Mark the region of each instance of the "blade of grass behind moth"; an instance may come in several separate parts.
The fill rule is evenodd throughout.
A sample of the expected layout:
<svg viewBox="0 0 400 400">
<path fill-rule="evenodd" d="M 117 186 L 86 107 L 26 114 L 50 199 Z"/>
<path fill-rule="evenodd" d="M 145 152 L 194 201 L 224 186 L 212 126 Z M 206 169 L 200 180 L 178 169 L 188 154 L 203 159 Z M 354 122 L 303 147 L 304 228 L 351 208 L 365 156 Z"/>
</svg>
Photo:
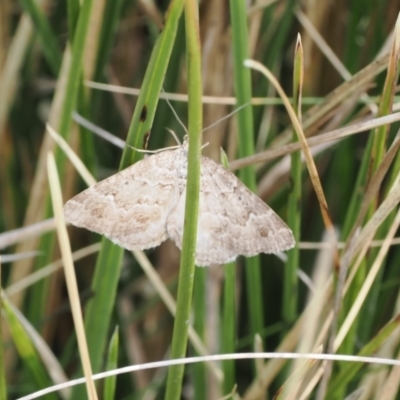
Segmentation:
<svg viewBox="0 0 400 400">
<path fill-rule="evenodd" d="M 286 266 L 284 271 L 283 316 L 286 323 L 290 325 L 295 321 L 297 314 L 298 290 L 298 280 L 297 271 L 299 264 L 299 249 L 297 245 L 294 248 L 288 251 Z M 288 224 L 292 231 L 296 243 L 299 243 L 300 237 L 301 190 L 302 167 L 301 152 L 295 152 L 291 154 L 291 191 L 289 196 L 288 211 Z M 301 101 L 303 82 L 303 52 L 300 35 L 298 36 L 296 45 L 293 78 L 293 107 L 301 123 Z M 293 142 L 299 141 L 295 130 L 293 133 Z"/>
<path fill-rule="evenodd" d="M 197 268 L 195 274 L 194 286 L 193 303 L 194 318 L 193 323 L 193 327 L 201 340 L 205 343 L 206 323 L 206 288 L 207 270 L 204 268 Z M 206 372 L 204 363 L 195 363 L 192 367 L 193 372 L 192 376 L 194 388 L 194 400 L 200 400 L 204 399 L 204 392 L 207 387 Z M 200 353 L 195 350 L 195 355 L 200 355 Z"/>
<path fill-rule="evenodd" d="M 167 92 L 175 93 L 177 91 L 182 75 L 181 70 L 183 67 L 182 61 L 184 57 L 185 49 L 184 19 L 181 19 L 178 25 L 175 42 L 172 50 L 164 83 L 162 88 Z M 169 106 L 165 100 L 161 100 L 157 107 L 157 118 L 155 118 L 152 130 L 154 132 L 165 132 L 165 128 L 169 127 L 173 130 L 177 122 Z M 161 135 L 155 135 L 152 139 L 152 144 L 156 149 L 165 146 L 165 136 Z M 187 106 L 181 104 L 173 103 L 179 116 L 180 114 L 180 110 L 187 112 Z"/>
<path fill-rule="evenodd" d="M 97 294 L 88 304 L 85 315 L 85 325 L 88 337 L 89 350 L 94 371 L 99 371 L 102 357 L 102 350 L 106 342 L 106 337 L 109 329 L 108 325 L 113 307 L 123 252 L 121 248 L 115 245 L 103 237 L 101 250 L 97 259 L 92 285 L 92 290 Z M 170 5 L 165 26 L 152 52 L 151 58 L 145 74 L 143 85 L 133 115 L 127 139 L 128 144 L 137 148 L 145 133 L 150 131 L 153 120 L 163 80 L 170 56 L 176 33 L 179 18 L 182 12 L 184 0 L 174 0 Z M 126 146 L 120 164 L 120 170 L 125 168 L 140 157 L 140 153 L 134 152 Z M 79 387 L 74 398 L 79 398 Z"/>
<path fill-rule="evenodd" d="M 187 346 L 188 330 L 187 322 L 190 317 L 195 267 L 195 260 L 199 202 L 201 154 L 202 102 L 201 57 L 198 12 L 198 4 L 196 0 L 187 0 L 185 4 L 185 18 L 187 53 L 188 90 L 189 98 L 189 130 L 188 169 L 184 226 L 177 298 L 177 306 L 172 341 L 171 358 L 181 358 L 185 356 Z M 165 399 L 167 400 L 179 399 L 181 394 L 184 365 L 169 366 Z"/>
<path fill-rule="evenodd" d="M 0 400 L 6 400 L 7 398 L 6 388 L 5 369 L 4 363 L 3 340 L 3 329 L 2 325 L 3 321 L 2 315 L 3 315 L 2 311 L 3 307 L 2 302 L 2 296 L 0 296 Z M 1 256 L 0 257 L 0 291 L 2 291 L 2 284 L 1 279 L 2 275 Z"/>
<path fill-rule="evenodd" d="M 174 0 L 170 5 L 167 14 L 168 17 L 166 21 L 165 27 L 157 41 L 153 50 L 146 72 L 141 90 L 135 108 L 128 134 L 126 142 L 134 148 L 139 148 L 145 134 L 149 132 L 152 126 L 162 86 L 176 36 L 179 20 L 184 4 L 184 0 Z M 125 168 L 142 157 L 142 154 L 135 151 L 131 148 L 126 148 L 123 154 L 120 166 L 121 169 Z"/>
<path fill-rule="evenodd" d="M 221 353 L 235 353 L 236 329 L 236 301 L 236 264 L 233 262 L 224 265 L 224 281 L 223 296 L 221 330 Z M 234 360 L 223 360 L 222 365 L 224 376 L 222 388 L 222 395 L 227 395 L 232 392 L 236 381 L 235 376 L 235 364 Z M 225 153 L 221 148 L 221 164 L 227 169 L 229 169 L 228 160 Z"/>
<path fill-rule="evenodd" d="M 232 38 L 234 74 L 234 82 L 235 94 L 237 98 L 237 107 L 240 107 L 251 102 L 251 75 L 249 70 L 243 66 L 243 62 L 248 56 L 248 35 L 246 3 L 241 0 L 230 0 L 230 10 Z M 245 259 L 245 266 L 247 294 L 247 300 L 249 315 L 250 332 L 253 337 L 257 333 L 261 335 L 264 324 L 264 317 L 262 297 L 262 281 L 260 267 L 260 260 L 259 256 L 248 258 Z M 237 114 L 239 134 L 239 157 L 245 157 L 254 154 L 253 131 L 254 133 L 252 107 L 248 106 L 241 109 Z M 240 170 L 240 177 L 243 183 L 252 191 L 256 192 L 256 179 L 254 167 L 249 166 Z"/>
<path fill-rule="evenodd" d="M 97 400 L 97 395 L 92 375 L 92 371 L 85 332 L 79 294 L 69 240 L 63 212 L 63 203 L 60 183 L 53 154 L 49 153 L 47 163 L 49 185 L 57 232 L 58 242 L 60 248 L 64 266 L 65 277 L 66 281 L 76 335 L 78 343 L 78 347 L 81 360 L 86 381 L 86 386 L 87 396 L 89 400 Z"/>
</svg>

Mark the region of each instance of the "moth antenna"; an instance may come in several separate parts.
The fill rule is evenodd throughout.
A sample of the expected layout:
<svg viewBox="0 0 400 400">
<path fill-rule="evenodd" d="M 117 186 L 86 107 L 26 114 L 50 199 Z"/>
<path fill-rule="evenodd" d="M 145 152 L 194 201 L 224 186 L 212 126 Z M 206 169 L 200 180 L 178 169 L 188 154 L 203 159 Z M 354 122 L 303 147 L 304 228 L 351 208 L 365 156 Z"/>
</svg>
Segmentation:
<svg viewBox="0 0 400 400">
<path fill-rule="evenodd" d="M 171 146 L 155 150 L 140 149 L 132 146 L 126 143 L 125 142 L 125 146 L 140 153 L 151 154 L 156 154 L 162 152 L 166 150 L 170 150 L 178 148 L 180 146 Z"/>
<path fill-rule="evenodd" d="M 171 134 L 177 143 L 178 146 L 174 146 L 174 147 L 178 147 L 182 144 L 181 143 L 179 139 L 174 131 L 168 128 L 165 129 L 170 133 L 171 133 Z M 185 137 L 187 136 L 186 134 Z"/>
<path fill-rule="evenodd" d="M 204 132 L 212 128 L 221 122 L 229 118 L 236 113 L 242 109 L 250 104 L 251 103 L 247 103 L 237 108 L 230 113 L 220 119 L 212 124 L 205 128 L 203 128 L 202 132 Z"/>
<path fill-rule="evenodd" d="M 202 145 L 201 150 L 202 150 L 209 145 L 209 142 L 206 142 L 206 143 Z"/>
<path fill-rule="evenodd" d="M 167 97 L 165 97 L 165 99 L 168 105 L 172 111 L 179 124 L 182 126 L 186 134 L 188 134 L 188 133 L 187 129 L 183 123 L 180 119 L 172 105 Z M 165 94 L 166 93 L 164 89 L 165 88 L 162 88 L 162 92 Z M 179 140 L 178 142 L 180 143 Z"/>
</svg>

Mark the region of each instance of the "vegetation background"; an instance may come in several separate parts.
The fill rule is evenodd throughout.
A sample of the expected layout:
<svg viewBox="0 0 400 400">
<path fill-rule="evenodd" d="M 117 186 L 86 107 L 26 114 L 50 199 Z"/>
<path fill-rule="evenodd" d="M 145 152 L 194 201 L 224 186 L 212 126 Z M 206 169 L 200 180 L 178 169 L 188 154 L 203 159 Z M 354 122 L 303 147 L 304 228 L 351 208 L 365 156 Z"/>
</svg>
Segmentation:
<svg viewBox="0 0 400 400">
<path fill-rule="evenodd" d="M 397 126 L 367 127 L 358 135 L 352 126 L 346 138 L 311 147 L 331 218 L 322 213 L 310 175 L 298 152 L 290 156 L 286 144 L 298 140 L 287 112 L 275 89 L 261 73 L 247 70 L 242 61 L 251 57 L 268 67 L 293 101 L 306 136 L 317 138 L 329 131 L 370 121 L 396 111 L 396 93 L 398 45 L 394 33 L 400 2 L 376 0 L 333 1 L 219 1 L 203 0 L 199 5 L 202 85 L 203 99 L 203 127 L 207 127 L 235 109 L 233 96 L 238 96 L 238 104 L 247 104 L 246 95 L 253 97 L 252 104 L 203 133 L 204 154 L 220 162 L 220 148 L 224 147 L 231 170 L 241 169 L 238 176 L 264 200 L 292 227 L 299 245 L 282 257 L 264 254 L 223 267 L 196 268 L 193 305 L 193 325 L 209 354 L 261 351 L 321 352 L 346 354 L 398 358 L 400 339 L 399 320 L 400 253 L 393 238 L 398 228 L 398 178 L 400 163 Z M 73 110 L 136 148 L 143 148 L 143 138 L 151 131 L 147 148 L 158 149 L 175 143 L 165 128 L 171 128 L 182 138 L 185 133 L 163 98 L 158 99 L 171 93 L 187 94 L 193 84 L 186 69 L 186 27 L 196 21 L 181 17 L 183 1 L 68 0 L 59 2 L 47 0 L 0 1 L 0 231 L 2 302 L 0 369 L 0 399 L 19 397 L 83 374 L 53 219 L 46 168 L 47 151 L 54 151 L 65 201 L 87 186 L 44 128 L 47 121 L 66 139 L 98 181 L 142 157 L 136 151 L 120 149 L 73 122 Z M 86 230 L 69 228 L 93 372 L 168 358 L 174 321 L 159 284 L 146 267 L 146 258 L 119 249 Z M 345 399 L 393 399 L 400 398 L 398 368 L 369 366 L 364 364 L 241 360 L 214 364 L 195 364 L 186 368 L 182 394 L 185 398 L 216 399 L 226 395 L 248 399 L 289 398 Z M 126 374 L 99 384 L 98 393 L 103 399 L 163 398 L 166 382 L 165 367 Z M 153 267 L 174 297 L 177 291 L 180 253 L 171 241 L 146 253 Z M 87 80 L 143 90 L 140 96 L 91 88 Z M 46 398 L 85 398 L 85 387 L 46 396 Z M 187 101 L 170 99 L 179 117 L 187 125 Z M 265 152 L 263 161 L 241 164 L 234 160 Z M 331 224 L 331 220 L 342 246 L 336 253 Z M 188 355 L 204 354 L 203 350 L 189 344 Z"/>
</svg>

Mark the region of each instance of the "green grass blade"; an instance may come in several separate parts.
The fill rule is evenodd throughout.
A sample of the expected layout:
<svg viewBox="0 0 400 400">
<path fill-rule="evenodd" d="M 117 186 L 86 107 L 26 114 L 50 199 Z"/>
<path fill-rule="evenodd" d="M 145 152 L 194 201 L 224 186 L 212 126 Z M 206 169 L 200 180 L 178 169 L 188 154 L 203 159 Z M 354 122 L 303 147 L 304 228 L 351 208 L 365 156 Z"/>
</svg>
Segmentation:
<svg viewBox="0 0 400 400">
<path fill-rule="evenodd" d="M 396 27 L 392 51 L 389 60 L 388 68 L 381 99 L 379 106 L 378 116 L 385 116 L 392 112 L 393 99 L 396 92 L 396 85 L 398 78 L 398 66 L 400 34 L 399 19 Z M 375 312 L 380 291 L 380 287 L 383 277 L 384 268 L 382 266 L 381 271 L 376 278 L 363 312 L 360 319 L 360 331 L 359 336 L 364 342 L 370 335 L 373 323 L 368 317 L 373 309 Z M 389 126 L 383 126 L 376 129 L 373 135 L 374 139 L 372 155 L 372 163 L 371 168 L 375 174 L 382 162 L 386 149 L 389 130 Z M 385 238 L 395 216 L 394 211 L 378 230 L 376 238 L 381 239 Z M 368 264 L 368 271 L 378 253 L 378 249 L 370 249 Z M 378 197 L 375 202 L 371 206 L 370 212 L 372 216 L 378 202 Z M 388 180 L 394 182 L 396 171 L 392 169 L 391 179 Z M 391 186 L 387 186 L 387 190 L 382 190 L 387 193 Z"/>
<path fill-rule="evenodd" d="M 107 361 L 106 370 L 109 371 L 117 368 L 118 362 L 119 338 L 119 331 L 118 327 L 116 327 L 111 338 L 108 350 L 108 357 Z M 115 400 L 116 377 L 115 375 L 105 379 L 104 385 L 104 389 L 103 400 Z"/>
<path fill-rule="evenodd" d="M 232 39 L 234 63 L 234 85 L 238 108 L 251 102 L 251 74 L 249 69 L 244 67 L 243 61 L 248 58 L 248 36 L 246 4 L 243 0 L 230 0 L 230 7 L 232 31 Z M 257 333 L 261 334 L 262 329 L 264 325 L 262 297 L 260 262 L 259 257 L 246 258 L 245 262 L 246 266 L 246 280 L 250 331 L 253 337 Z M 245 157 L 254 154 L 253 125 L 252 107 L 250 105 L 237 112 L 239 135 L 239 157 Z M 240 178 L 247 187 L 254 192 L 256 189 L 256 181 L 255 172 L 253 167 L 245 167 L 240 172 Z"/>
<path fill-rule="evenodd" d="M 372 288 L 362 312 L 354 323 L 343 344 L 340 349 L 348 354 L 354 352 L 354 346 L 356 337 L 363 341 L 369 337 L 372 324 L 372 320 L 368 317 L 375 308 L 380 289 L 380 284 L 383 272 L 378 275 Z M 366 174 L 375 173 L 382 161 L 386 148 L 388 132 L 388 126 L 382 126 L 373 131 L 369 140 L 371 143 L 371 153 L 364 152 L 363 167 L 362 171 L 365 175 L 358 178 L 366 183 L 370 177 Z M 378 112 L 378 116 L 388 115 L 392 109 L 393 97 L 395 93 L 395 87 L 398 73 L 397 69 L 398 45 L 395 40 L 389 60 L 386 77 Z M 368 259 L 362 265 L 359 270 L 347 295 L 343 310 L 348 310 L 357 296 L 364 282 L 365 277 L 378 252 L 378 249 L 371 249 Z M 389 226 L 394 217 L 387 220 L 379 229 L 377 234 L 377 238 L 384 238 Z M 376 209 L 378 202 L 378 197 L 372 202 L 367 219 L 370 219 Z M 362 197 L 358 196 L 360 202 L 357 207 L 361 204 Z"/>
<path fill-rule="evenodd" d="M 75 35 L 75 31 L 77 26 L 80 13 L 81 4 L 80 0 L 69 0 L 67 1 L 68 23 L 68 27 L 69 41 L 72 43 L 74 40 Z"/>
<path fill-rule="evenodd" d="M 22 6 L 32 19 L 36 29 L 36 33 L 38 34 L 44 56 L 48 63 L 54 75 L 57 76 L 61 65 L 62 54 L 56 39 L 56 36 L 45 16 L 35 1 L 31 0 L 19 0 Z"/>
<path fill-rule="evenodd" d="M 187 59 L 189 107 L 189 130 L 188 169 L 186 195 L 185 214 L 182 250 L 179 277 L 179 282 L 177 298 L 177 305 L 172 342 L 171 358 L 181 358 L 185 356 L 187 346 L 188 328 L 187 322 L 190 318 L 195 265 L 195 258 L 199 202 L 200 180 L 201 150 L 202 108 L 201 57 L 197 2 L 193 0 L 186 1 L 185 18 L 187 45 Z M 180 399 L 184 365 L 169 366 L 168 372 L 166 394 L 166 400 Z"/>
<path fill-rule="evenodd" d="M 104 68 L 109 58 L 113 43 L 115 39 L 115 34 L 119 20 L 121 16 L 121 11 L 124 4 L 124 0 L 107 0 L 104 15 L 105 15 L 101 29 L 100 37 L 99 42 L 98 54 L 96 62 L 96 69 L 94 75 L 94 80 L 98 81 L 103 80 Z"/>
<path fill-rule="evenodd" d="M 299 266 L 299 247 L 297 246 L 287 253 L 288 256 L 284 274 L 283 315 L 285 322 L 291 325 L 295 320 L 297 315 L 298 299 L 298 277 L 297 273 Z M 301 152 L 295 152 L 291 154 L 291 181 L 292 185 L 289 197 L 288 212 L 288 224 L 292 230 L 295 241 L 298 243 L 300 239 L 301 207 L 302 165 L 301 156 Z M 301 120 L 301 101 L 303 82 L 303 51 L 300 39 L 298 37 L 295 53 L 295 59 L 293 77 L 293 107 L 297 114 L 300 122 Z M 293 135 L 293 142 L 298 141 L 298 135 L 294 130 Z"/>
<path fill-rule="evenodd" d="M 42 389 L 51 385 L 51 382 L 47 373 L 27 333 L 15 314 L 11 306 L 6 298 L 2 295 L 2 302 L 3 308 L 8 325 L 10 331 L 15 345 L 21 358 L 27 367 L 33 377 L 38 389 Z M 52 399 L 56 400 L 57 396 L 54 394 L 50 394 L 45 397 L 47 399 Z"/>
<path fill-rule="evenodd" d="M 88 344 L 93 370 L 98 371 L 101 365 L 102 353 L 99 349 L 103 349 L 105 345 L 111 313 L 113 308 L 123 253 L 122 249 L 103 237 L 102 246 L 97 261 L 91 290 L 96 294 L 88 304 L 85 315 L 85 324 L 88 340 Z M 175 38 L 179 20 L 184 4 L 183 0 L 175 0 L 170 5 L 168 16 L 164 29 L 153 50 L 141 90 L 132 119 L 127 139 L 127 143 L 134 147 L 139 148 L 145 133 L 150 131 L 158 102 L 158 97 L 160 92 Z M 121 160 L 120 169 L 125 169 L 142 155 L 126 147 Z M 83 394 L 78 387 L 74 393 L 76 398 Z"/>
<path fill-rule="evenodd" d="M 92 358 L 92 365 L 95 372 L 100 366 L 101 354 L 98 350 L 104 347 L 108 324 L 115 297 L 116 287 L 123 253 L 123 249 L 113 244 L 108 240 L 103 238 L 101 250 L 97 261 L 92 288 L 99 296 L 94 297 L 88 306 L 85 319 L 90 353 Z M 165 73 L 172 48 L 180 15 L 183 7 L 183 0 L 177 0 L 170 4 L 170 12 L 163 32 L 153 51 L 133 117 L 128 135 L 127 142 L 134 147 L 140 147 L 139 143 L 143 138 L 144 134 L 149 131 L 153 120 L 162 84 L 162 79 Z M 136 152 L 126 147 L 120 164 L 120 169 L 126 168 L 135 160 L 134 155 L 140 155 Z"/>
<path fill-rule="evenodd" d="M 194 318 L 193 325 L 194 329 L 202 340 L 204 343 L 206 328 L 206 288 L 207 270 L 204 268 L 197 268 L 195 275 L 193 301 Z M 205 363 L 197 363 L 193 365 L 193 368 L 194 400 L 201 400 L 205 398 L 205 389 L 207 386 Z M 195 355 L 200 355 L 199 353 L 195 352 Z"/>
<path fill-rule="evenodd" d="M 350 383 L 354 377 L 364 365 L 361 363 L 343 363 L 344 367 L 341 368 L 340 373 L 336 375 L 329 385 L 327 394 L 327 399 L 336 399 L 342 397 L 337 397 L 338 393 L 342 392 L 346 385 Z M 367 343 L 357 355 L 360 356 L 372 356 L 388 338 L 389 336 L 395 329 L 399 327 L 400 321 L 398 316 L 387 323 L 370 342 Z"/>
<path fill-rule="evenodd" d="M 236 349 L 235 345 L 236 339 L 236 323 L 235 319 L 236 311 L 235 297 L 236 289 L 236 263 L 229 263 L 224 266 L 225 277 L 224 284 L 223 305 L 223 309 L 221 325 L 221 353 L 234 353 Z M 235 364 L 234 360 L 225 360 L 222 364 L 224 375 L 223 388 L 223 395 L 227 395 L 231 393 L 236 382 L 235 373 Z"/>
<path fill-rule="evenodd" d="M 85 0 L 81 8 L 78 21 L 76 28 L 77 30 L 76 39 L 72 46 L 71 64 L 68 73 L 65 93 L 58 131 L 63 138 L 68 138 L 72 124 L 72 113 L 76 105 L 79 87 L 81 83 L 81 71 L 84 48 L 86 40 L 92 5 L 92 0 Z M 29 305 L 30 309 L 30 317 L 35 321 L 39 320 L 46 305 L 46 299 L 48 292 L 48 281 L 38 283 L 32 292 L 32 300 Z M 40 259 L 40 266 L 50 263 L 52 255 L 50 249 L 54 249 L 55 238 L 53 232 L 43 236 L 39 248 L 43 255 Z M 58 170 L 62 178 L 64 174 L 65 160 L 65 156 L 59 148 L 56 148 L 55 155 Z M 45 218 L 52 217 L 52 208 L 49 195 L 47 193 L 47 199 L 45 203 Z"/>
<path fill-rule="evenodd" d="M 236 263 L 229 263 L 224 265 L 224 277 L 225 275 L 223 294 L 222 314 L 221 329 L 221 353 L 234 353 L 236 349 L 236 277 Z M 236 381 L 235 374 L 235 362 L 232 360 L 226 360 L 222 362 L 222 366 L 224 374 L 224 380 L 222 386 L 222 394 L 227 395 L 232 392 L 234 386 Z M 224 167 L 228 169 L 229 167 L 228 159 L 226 154 L 221 148 L 221 162 Z"/>
</svg>

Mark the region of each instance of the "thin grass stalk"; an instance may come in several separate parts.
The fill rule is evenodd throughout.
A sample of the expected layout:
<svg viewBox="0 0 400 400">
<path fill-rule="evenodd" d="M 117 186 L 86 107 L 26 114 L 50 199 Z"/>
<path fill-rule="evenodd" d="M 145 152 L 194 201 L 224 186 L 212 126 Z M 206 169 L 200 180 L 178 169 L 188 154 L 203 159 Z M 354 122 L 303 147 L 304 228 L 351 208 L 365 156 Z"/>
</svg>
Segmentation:
<svg viewBox="0 0 400 400">
<path fill-rule="evenodd" d="M 86 167 L 93 173 L 94 173 L 96 166 L 96 151 L 94 137 L 89 130 L 79 124 L 80 150 L 81 157 Z M 91 94 L 81 85 L 79 92 L 77 104 L 78 114 L 89 120 L 91 119 L 90 110 L 90 103 Z"/>
<path fill-rule="evenodd" d="M 20 3 L 25 10 L 30 16 L 35 26 L 35 32 L 38 36 L 44 56 L 51 69 L 54 76 L 57 76 L 61 66 L 62 57 L 62 53 L 57 42 L 55 33 L 53 31 L 47 19 L 36 2 L 32 0 L 20 0 Z"/>
<path fill-rule="evenodd" d="M 80 13 L 81 9 L 81 3 L 83 3 L 79 0 L 68 0 L 67 3 L 67 8 L 68 20 L 67 18 L 68 26 L 68 31 L 69 39 L 70 43 L 73 43 L 75 35 L 75 31 L 77 26 Z"/>
<path fill-rule="evenodd" d="M 236 263 L 232 262 L 224 265 L 224 279 L 223 302 L 221 329 L 221 353 L 234 353 L 236 349 L 236 267 Z M 222 394 L 227 395 L 232 392 L 234 386 L 236 381 L 235 376 L 235 364 L 234 360 L 226 360 L 222 362 L 224 377 L 222 388 Z M 221 148 L 221 163 L 225 168 L 229 169 L 229 163 L 225 152 Z"/>
<path fill-rule="evenodd" d="M 85 324 L 93 370 L 98 371 L 100 367 L 102 358 L 102 350 L 105 345 L 119 277 L 123 253 L 122 249 L 103 237 L 100 251 L 97 261 L 91 289 L 97 294 L 88 304 L 85 315 Z M 127 143 L 137 149 L 146 132 L 150 132 L 158 102 L 158 98 L 171 53 L 176 34 L 178 23 L 184 4 L 184 0 L 174 0 L 170 5 L 168 15 L 164 29 L 159 38 L 153 51 L 144 79 L 142 89 L 135 108 L 127 139 Z M 142 155 L 126 146 L 120 164 L 120 170 L 126 168 L 133 162 L 138 160 Z M 78 398 L 83 395 L 78 387 L 74 392 L 74 398 Z"/>
<path fill-rule="evenodd" d="M 343 240 L 347 240 L 353 226 L 357 219 L 358 212 L 362 203 L 363 197 L 367 184 L 369 169 L 369 165 L 373 142 L 373 136 L 370 135 L 365 149 L 351 199 L 346 215 L 343 228 L 342 237 Z M 346 310 L 349 310 L 355 300 L 365 278 L 365 262 L 364 260 L 361 266 L 360 264 L 360 270 L 355 277 L 352 285 L 343 301 L 342 311 L 339 322 L 342 323 L 347 313 Z M 351 328 L 342 344 L 338 350 L 340 352 L 351 354 L 354 347 L 354 341 L 358 325 L 358 321 Z M 342 390 L 344 391 L 344 386 L 342 386 Z"/>
<path fill-rule="evenodd" d="M 274 64 L 278 61 L 281 56 L 280 52 L 284 52 L 286 50 L 283 50 L 289 33 L 291 28 L 291 24 L 295 16 L 294 9 L 297 4 L 296 0 L 289 0 L 285 2 L 285 9 L 280 20 L 278 24 L 276 24 L 277 32 L 274 32 L 271 36 L 272 39 L 268 47 L 268 51 L 265 52 L 266 57 L 265 64 L 273 69 Z M 272 24 L 275 17 L 274 13 L 272 13 L 271 19 L 270 23 Z"/>
<path fill-rule="evenodd" d="M 298 281 L 297 272 L 299 265 L 299 249 L 297 245 L 287 253 L 288 257 L 284 274 L 284 283 L 283 306 L 282 312 L 285 322 L 291 324 L 295 321 L 297 314 L 298 290 Z M 288 205 L 288 224 L 292 231 L 296 243 L 300 241 L 301 207 L 302 164 L 300 152 L 295 152 L 291 154 L 291 181 L 292 185 Z M 298 36 L 295 52 L 295 57 L 293 77 L 293 107 L 296 113 L 301 124 L 301 101 L 303 82 L 303 71 L 304 67 L 303 52 L 300 36 Z M 298 135 L 294 130 L 293 135 L 293 142 L 298 142 Z"/>
<path fill-rule="evenodd" d="M 206 326 L 206 288 L 207 270 L 204 268 L 197 268 L 195 275 L 193 304 L 194 316 L 193 327 L 204 344 Z M 205 388 L 207 387 L 206 372 L 205 363 L 197 363 L 193 365 L 193 374 L 194 396 L 194 400 L 200 400 L 204 399 Z M 196 350 L 195 355 L 200 355 Z"/>
<path fill-rule="evenodd" d="M 243 66 L 244 60 L 248 58 L 249 53 L 248 44 L 248 35 L 246 3 L 242 0 L 230 0 L 230 7 L 234 69 L 234 83 L 235 93 L 237 100 L 237 108 L 249 104 L 239 111 L 237 115 L 239 134 L 239 155 L 241 158 L 254 154 L 254 147 L 253 134 L 254 130 L 252 109 L 251 105 L 251 71 Z M 257 333 L 261 335 L 264 324 L 264 317 L 262 297 L 262 280 L 260 268 L 260 260 L 259 256 L 248 258 L 245 259 L 246 286 L 247 288 L 247 300 L 249 315 L 250 334 L 254 337 Z M 244 184 L 253 192 L 256 190 L 256 179 L 254 167 L 250 166 L 240 170 L 240 177 Z"/>
<path fill-rule="evenodd" d="M 56 224 L 58 241 L 62 256 L 67 287 L 78 344 L 79 352 L 86 380 L 87 395 L 90 400 L 97 400 L 97 395 L 92 376 L 92 369 L 90 363 L 86 337 L 84 329 L 83 316 L 80 301 L 79 293 L 69 240 L 63 213 L 63 203 L 61 191 L 61 187 L 57 171 L 53 154 L 49 152 L 47 165 L 48 169 L 48 176 L 52 203 Z"/>
<path fill-rule="evenodd" d="M 119 329 L 120 328 L 116 327 L 112 335 L 109 345 L 108 352 L 108 356 L 106 366 L 106 370 L 109 371 L 117 368 L 118 364 L 119 337 Z M 116 380 L 117 376 L 111 376 L 106 378 L 104 382 L 104 386 L 103 397 L 104 400 L 114 400 L 115 398 Z"/>
<path fill-rule="evenodd" d="M 84 50 L 90 18 L 92 5 L 93 0 L 85 0 L 82 5 L 76 27 L 76 39 L 72 45 L 72 55 L 71 64 L 68 75 L 63 106 L 58 129 L 60 135 L 64 138 L 68 138 L 72 124 L 72 113 L 76 104 L 79 87 L 81 80 L 82 63 Z M 46 306 L 49 281 L 39 283 L 32 289 L 32 300 L 29 304 L 30 308 L 29 312 L 30 316 L 34 320 L 40 320 Z M 43 236 L 38 249 L 44 254 L 36 264 L 39 269 L 41 265 L 50 263 L 55 241 L 54 233 L 50 233 Z M 60 150 L 56 147 L 55 156 L 59 173 L 63 177 L 64 173 L 65 157 Z M 49 218 L 52 212 L 51 204 L 49 195 L 47 192 L 45 204 L 45 218 Z"/>
<path fill-rule="evenodd" d="M 2 325 L 3 323 L 3 315 L 2 296 L 0 296 L 0 400 L 6 400 L 7 398 L 6 386 L 5 371 L 4 359 L 3 344 L 3 333 L 2 335 L 3 329 Z M 1 256 L 0 257 L 0 291 L 2 291 L 2 283 L 1 279 L 2 275 Z"/>
<path fill-rule="evenodd" d="M 396 92 L 396 85 L 398 74 L 398 60 L 400 41 L 400 19 L 398 22 L 395 31 L 394 41 L 389 59 L 388 68 L 377 116 L 382 116 L 387 115 L 392 111 L 393 99 Z M 389 126 L 385 125 L 378 128 L 373 132 L 374 142 L 372 152 L 373 157 L 372 160 L 373 173 L 378 169 L 386 150 L 386 144 Z"/>
<path fill-rule="evenodd" d="M 95 70 L 93 79 L 96 81 L 104 81 L 104 66 L 107 64 L 115 38 L 115 34 L 121 15 L 121 10 L 124 4 L 124 0 L 107 0 L 105 7 L 103 23 L 101 27 L 100 39 L 98 45 L 99 46 L 97 58 L 95 66 L 96 70 Z"/>
<path fill-rule="evenodd" d="M 189 135 L 188 166 L 184 227 L 177 299 L 177 306 L 172 341 L 171 358 L 183 358 L 186 353 L 188 333 L 188 326 L 187 322 L 190 318 L 195 266 L 196 241 L 197 235 L 200 182 L 202 110 L 201 56 L 198 11 L 198 5 L 196 0 L 187 0 L 185 4 L 185 17 L 187 52 L 188 90 L 189 99 L 188 110 L 189 124 L 188 129 Z M 184 365 L 175 365 L 168 369 L 167 385 L 165 398 L 168 400 L 179 399 L 181 394 Z"/>
<path fill-rule="evenodd" d="M 236 322 L 235 318 L 236 312 L 235 296 L 236 290 L 236 264 L 234 263 L 224 264 L 224 272 L 225 278 L 224 283 L 223 306 L 223 310 L 221 326 L 221 353 L 234 353 L 236 349 L 235 347 L 236 333 Z M 227 395 L 232 392 L 234 386 L 236 381 L 235 376 L 235 364 L 234 360 L 224 360 L 222 364 L 224 375 L 223 386 L 222 384 L 223 395 Z"/>
</svg>

